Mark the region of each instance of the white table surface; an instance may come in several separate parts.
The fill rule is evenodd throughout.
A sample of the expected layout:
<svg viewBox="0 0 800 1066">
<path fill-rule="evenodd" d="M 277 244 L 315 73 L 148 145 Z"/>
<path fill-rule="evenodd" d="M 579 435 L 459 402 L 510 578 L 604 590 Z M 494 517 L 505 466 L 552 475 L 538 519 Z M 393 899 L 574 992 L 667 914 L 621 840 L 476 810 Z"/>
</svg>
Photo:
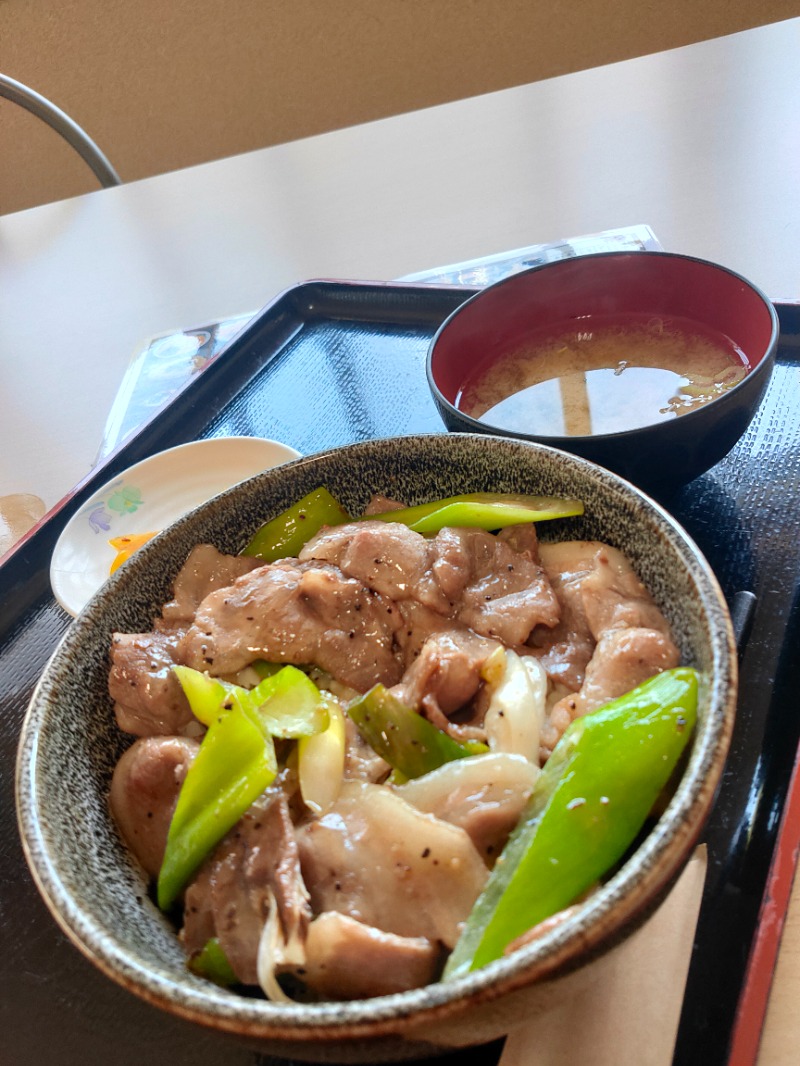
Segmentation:
<svg viewBox="0 0 800 1066">
<path fill-rule="evenodd" d="M 388 279 L 429 267 L 535 243 L 647 222 L 666 248 L 716 260 L 746 275 L 774 298 L 800 298 L 800 18 L 692 46 L 437 107 L 224 160 L 0 217 L 0 494 L 35 491 L 50 506 L 89 471 L 100 442 L 105 419 L 131 356 L 149 336 L 258 308 L 287 286 L 314 277 Z"/>
<path fill-rule="evenodd" d="M 463 101 L 232 158 L 0 218 L 0 494 L 37 492 L 50 507 L 88 472 L 99 447 L 105 420 L 131 356 L 151 336 L 259 308 L 285 287 L 313 277 L 388 279 L 430 267 L 527 245 L 639 223 L 649 224 L 665 248 L 715 260 L 745 274 L 775 300 L 800 300 L 800 18 L 680 49 Z M 797 1029 L 783 990 L 798 987 L 797 927 L 790 914 L 791 951 L 780 962 L 779 1017 L 770 1018 L 762 1063 L 796 1062 Z"/>
</svg>

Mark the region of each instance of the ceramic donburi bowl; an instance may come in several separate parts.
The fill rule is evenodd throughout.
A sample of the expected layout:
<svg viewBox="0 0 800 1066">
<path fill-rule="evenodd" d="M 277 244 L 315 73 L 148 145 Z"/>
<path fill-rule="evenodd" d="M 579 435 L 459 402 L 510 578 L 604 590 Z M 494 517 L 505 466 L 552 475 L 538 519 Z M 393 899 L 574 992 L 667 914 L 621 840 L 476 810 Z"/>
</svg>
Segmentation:
<svg viewBox="0 0 800 1066">
<path fill-rule="evenodd" d="M 17 778 L 19 823 L 30 868 L 49 909 L 76 946 L 108 976 L 158 1008 L 257 1043 L 264 1051 L 310 1061 L 369 1062 L 418 1058 L 493 1039 L 570 994 L 570 985 L 585 979 L 593 959 L 631 931 L 674 880 L 696 842 L 719 781 L 732 727 L 736 687 L 736 660 L 729 617 L 718 583 L 695 545 L 665 511 L 625 481 L 583 459 L 534 444 L 484 436 L 443 434 L 359 443 L 292 462 L 240 484 L 189 513 L 143 548 L 102 587 L 67 633 L 35 691 L 20 737 Z M 684 661 L 703 675 L 699 721 L 683 776 L 662 818 L 631 857 L 599 890 L 527 947 L 461 979 L 366 1001 L 313 1004 L 283 1004 L 242 997 L 188 973 L 173 927 L 151 902 L 143 874 L 123 845 L 108 812 L 107 795 L 113 766 L 131 739 L 118 732 L 107 691 L 108 650 L 113 630 L 135 632 L 149 629 L 192 545 L 206 541 L 229 553 L 239 552 L 259 525 L 319 485 L 325 485 L 356 515 L 378 491 L 411 504 L 467 491 L 496 490 L 578 497 L 586 503 L 584 516 L 540 526 L 540 536 L 550 539 L 602 539 L 623 549 L 670 621 Z"/>
</svg>

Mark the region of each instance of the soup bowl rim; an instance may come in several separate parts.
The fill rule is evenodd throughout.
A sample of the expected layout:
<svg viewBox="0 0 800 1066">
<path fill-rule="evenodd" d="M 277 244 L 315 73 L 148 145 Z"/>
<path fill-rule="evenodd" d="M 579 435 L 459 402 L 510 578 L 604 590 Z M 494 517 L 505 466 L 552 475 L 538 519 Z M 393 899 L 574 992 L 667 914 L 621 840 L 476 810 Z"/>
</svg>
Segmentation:
<svg viewBox="0 0 800 1066">
<path fill-rule="evenodd" d="M 539 264 L 511 274 L 474 293 L 447 315 L 435 332 L 429 343 L 426 354 L 426 376 L 429 388 L 446 421 L 456 423 L 465 431 L 530 440 L 558 448 L 566 446 L 568 442 L 595 441 L 599 444 L 652 434 L 668 432 L 691 432 L 694 425 L 714 411 L 720 414 L 723 408 L 737 406 L 741 394 L 759 387 L 757 383 L 771 372 L 780 332 L 780 326 L 776 309 L 762 289 L 736 270 L 703 258 L 682 253 L 650 249 L 632 251 L 601 251 Z M 690 262 L 728 275 L 745 286 L 766 310 L 771 322 L 769 339 L 756 365 L 747 364 L 745 374 L 741 380 L 701 406 L 680 414 L 677 418 L 646 423 L 637 427 L 604 432 L 572 435 L 551 433 L 529 432 L 505 427 L 468 414 L 447 397 L 437 381 L 433 365 L 437 343 L 462 313 L 503 287 L 522 283 L 519 279 L 538 274 L 542 271 L 563 269 L 580 264 L 606 260 L 626 261 L 641 258 Z M 564 319 L 565 329 L 572 320 Z"/>
<path fill-rule="evenodd" d="M 145 1000 L 189 1020 L 259 1039 L 319 1042 L 404 1034 L 410 1023 L 424 1025 L 462 1012 L 465 1005 L 492 1002 L 510 992 L 584 965 L 594 954 L 604 952 L 640 918 L 677 875 L 696 840 L 720 778 L 732 728 L 736 691 L 736 659 L 733 633 L 722 592 L 708 563 L 690 536 L 664 508 L 630 483 L 582 458 L 539 443 L 465 434 L 432 434 L 361 442 L 298 459 L 252 478 L 193 510 L 143 547 L 127 569 L 122 566 L 66 632 L 34 692 L 21 731 L 17 769 L 17 808 L 24 850 L 35 881 L 49 909 L 70 940 L 107 975 Z M 682 778 L 663 816 L 629 861 L 591 896 L 533 943 L 464 977 L 370 1000 L 314 1004 L 282 1004 L 249 999 L 207 983 L 186 971 L 176 980 L 174 969 L 154 962 L 111 933 L 102 919 L 62 881 L 57 848 L 40 813 L 36 790 L 42 786 L 37 758 L 40 732 L 47 721 L 46 679 L 52 663 L 78 653 L 83 637 L 101 622 L 106 600 L 135 586 L 134 577 L 159 558 L 168 539 L 188 534 L 201 516 L 259 485 L 283 485 L 305 468 L 362 454 L 412 453 L 418 442 L 433 442 L 433 448 L 491 448 L 564 464 L 570 476 L 589 478 L 620 507 L 641 508 L 649 535 L 666 539 L 697 585 L 708 624 L 712 655 L 720 673 L 709 680 L 708 702 L 715 712 L 700 730 Z M 152 911 L 151 921 L 166 926 L 166 920 L 145 900 L 140 903 Z"/>
</svg>

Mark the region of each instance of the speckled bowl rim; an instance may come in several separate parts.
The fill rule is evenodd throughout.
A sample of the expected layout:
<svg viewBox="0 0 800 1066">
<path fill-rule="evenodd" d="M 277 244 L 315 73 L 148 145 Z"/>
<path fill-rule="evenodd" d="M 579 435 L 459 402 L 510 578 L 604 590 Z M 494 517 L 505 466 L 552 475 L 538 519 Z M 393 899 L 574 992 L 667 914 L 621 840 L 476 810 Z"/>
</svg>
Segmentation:
<svg viewBox="0 0 800 1066">
<path fill-rule="evenodd" d="M 43 830 L 36 786 L 40 775 L 38 734 L 48 714 L 41 690 L 52 666 L 79 646 L 85 632 L 102 625 L 104 600 L 126 585 L 124 567 L 98 593 L 64 635 L 34 691 L 20 734 L 16 779 L 18 821 L 26 859 L 47 907 L 70 940 L 107 976 L 145 1000 L 169 1012 L 216 1029 L 259 1040 L 308 1042 L 309 1050 L 325 1041 L 362 1040 L 413 1031 L 419 1039 L 426 1025 L 580 966 L 621 937 L 674 880 L 695 844 L 719 784 L 734 722 L 737 679 L 736 649 L 726 603 L 714 574 L 695 543 L 665 509 L 630 483 L 584 459 L 543 445 L 484 435 L 434 434 L 367 441 L 317 453 L 256 476 L 189 513 L 144 547 L 128 567 L 146 567 L 163 539 L 186 529 L 195 516 L 262 479 L 290 483 L 297 469 L 386 450 L 410 454 L 416 448 L 489 448 L 506 450 L 508 457 L 538 455 L 580 471 L 622 504 L 633 508 L 684 561 L 698 593 L 711 634 L 712 675 L 706 691 L 710 712 L 697 736 L 683 778 L 660 821 L 631 858 L 607 883 L 554 927 L 516 953 L 457 980 L 369 1000 L 315 1004 L 280 1004 L 241 997 L 187 974 L 178 982 L 166 967 L 154 966 L 109 932 L 107 925 L 73 896 L 61 876 L 58 849 Z"/>
</svg>

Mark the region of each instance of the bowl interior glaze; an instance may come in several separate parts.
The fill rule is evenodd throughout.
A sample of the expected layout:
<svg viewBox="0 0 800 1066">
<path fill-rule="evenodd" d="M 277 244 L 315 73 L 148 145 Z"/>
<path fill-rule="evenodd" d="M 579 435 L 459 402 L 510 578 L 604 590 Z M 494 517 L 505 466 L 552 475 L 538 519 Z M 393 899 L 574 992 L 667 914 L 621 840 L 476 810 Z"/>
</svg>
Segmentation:
<svg viewBox="0 0 800 1066">
<path fill-rule="evenodd" d="M 21 733 L 17 769 L 18 819 L 28 862 L 49 909 L 73 942 L 107 975 L 145 1000 L 177 1015 L 257 1042 L 262 1050 L 314 1061 L 399 1061 L 491 1039 L 526 1017 L 518 999 L 581 964 L 625 933 L 678 873 L 696 840 L 718 784 L 732 728 L 736 688 L 736 663 L 729 617 L 718 583 L 694 544 L 666 512 L 625 482 L 583 460 L 545 447 L 498 438 L 443 434 L 361 443 L 296 461 L 246 481 L 198 508 L 150 542 L 103 587 L 69 629 L 35 691 Z M 493 490 L 580 496 L 587 506 L 584 517 L 551 523 L 539 532 L 548 539 L 602 539 L 623 548 L 671 622 L 684 661 L 703 672 L 700 718 L 685 773 L 664 816 L 629 861 L 595 894 L 558 925 L 521 951 L 463 979 L 368 1001 L 313 1005 L 272 1003 L 240 997 L 189 974 L 172 927 L 150 901 L 142 873 L 121 842 L 107 809 L 107 794 L 114 763 L 131 740 L 118 731 L 107 692 L 108 648 L 113 631 L 145 631 L 170 592 L 171 582 L 193 545 L 207 540 L 226 552 L 238 552 L 261 523 L 319 485 L 325 485 L 356 515 L 376 491 L 413 503 L 466 491 Z"/>
</svg>

